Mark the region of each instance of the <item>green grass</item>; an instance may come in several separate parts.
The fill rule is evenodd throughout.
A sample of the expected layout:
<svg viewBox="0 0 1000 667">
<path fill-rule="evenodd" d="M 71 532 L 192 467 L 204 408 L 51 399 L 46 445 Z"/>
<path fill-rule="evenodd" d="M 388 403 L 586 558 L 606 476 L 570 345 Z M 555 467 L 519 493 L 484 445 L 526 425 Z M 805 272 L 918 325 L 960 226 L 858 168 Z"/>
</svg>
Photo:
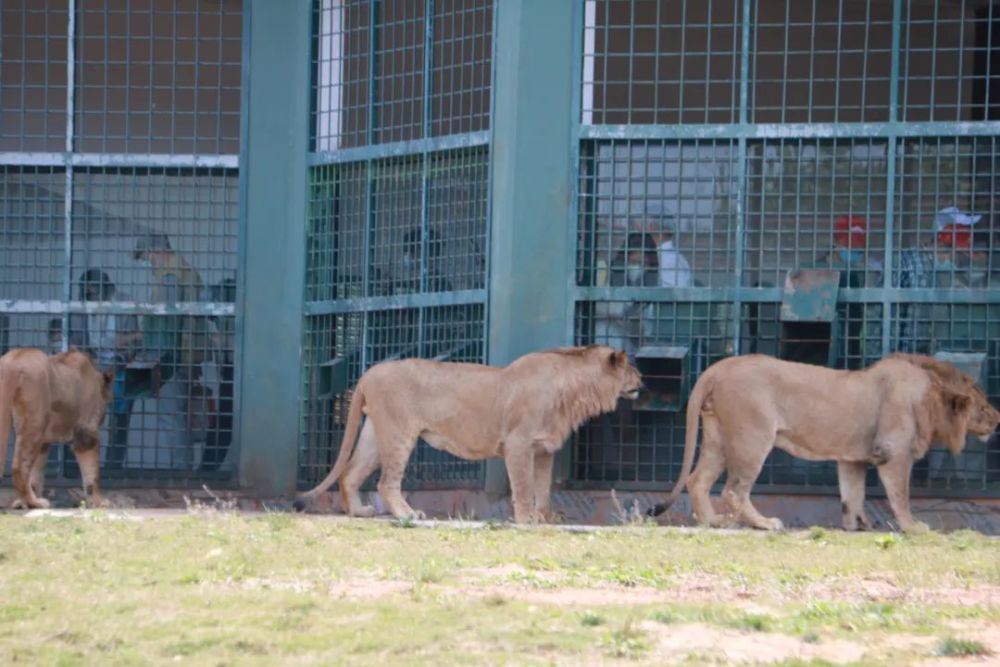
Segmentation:
<svg viewBox="0 0 1000 667">
<path fill-rule="evenodd" d="M 942 640 L 937 646 L 935 651 L 935 655 L 946 657 L 988 656 L 993 653 L 980 642 L 975 640 L 949 637 Z"/>
<path fill-rule="evenodd" d="M 880 649 L 888 635 L 951 637 L 934 649 L 942 655 L 982 655 L 990 649 L 962 628 L 1000 625 L 1000 609 L 988 600 L 962 597 L 1000 584 L 999 540 L 968 531 L 908 537 L 812 530 L 782 534 L 691 532 L 643 526 L 574 534 L 550 528 L 427 528 L 384 521 L 341 520 L 286 514 L 252 517 L 210 512 L 130 522 L 96 510 L 83 518 L 0 515 L 0 664 L 302 664 L 492 664 L 663 663 L 662 640 L 701 626 L 752 638 L 780 635 L 817 648 L 832 640 L 856 641 L 866 647 L 865 664 L 903 664 L 930 649 Z M 914 595 L 880 599 L 862 586 L 867 579 L 902 590 L 943 593 L 931 602 L 909 601 Z"/>
</svg>

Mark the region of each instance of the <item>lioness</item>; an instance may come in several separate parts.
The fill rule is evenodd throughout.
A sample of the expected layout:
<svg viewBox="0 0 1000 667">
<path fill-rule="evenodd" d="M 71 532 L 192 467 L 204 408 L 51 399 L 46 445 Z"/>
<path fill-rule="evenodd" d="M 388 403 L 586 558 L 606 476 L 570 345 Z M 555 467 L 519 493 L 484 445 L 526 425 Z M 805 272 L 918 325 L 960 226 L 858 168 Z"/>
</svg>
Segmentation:
<svg viewBox="0 0 1000 667">
<path fill-rule="evenodd" d="M 17 497 L 12 506 L 16 508 L 47 508 L 50 502 L 40 497 L 44 481 L 43 472 L 52 442 L 70 442 L 80 468 L 88 504 L 103 505 L 99 487 L 99 458 L 100 430 L 112 393 L 113 371 L 100 372 L 85 353 L 74 350 L 50 356 L 35 348 L 17 348 L 0 357 L 0 477 L 2 477 L 12 417 L 16 432 L 15 448 L 12 466 L 12 478 Z"/>
<path fill-rule="evenodd" d="M 433 447 L 467 460 L 504 458 L 512 490 L 515 523 L 549 519 L 549 495 L 554 454 L 579 425 L 595 415 L 614 410 L 620 397 L 636 398 L 642 385 L 638 371 L 630 364 L 626 353 L 604 346 L 553 349 L 527 354 L 502 368 L 476 364 L 409 359 L 384 362 L 373 366 L 357 381 L 339 454 L 331 472 L 319 485 L 299 497 L 294 504 L 300 512 L 308 499 L 321 493 L 338 481 L 345 510 L 352 516 L 374 516 L 375 508 L 362 504 L 358 490 L 369 475 L 382 467 L 378 489 L 393 516 L 400 518 L 423 516 L 409 506 L 399 491 L 406 464 L 419 436 Z M 367 416 L 353 458 L 352 452 L 363 414 Z"/>
<path fill-rule="evenodd" d="M 863 509 L 867 463 L 876 465 L 896 519 L 903 530 L 926 530 L 926 525 L 913 519 L 909 505 L 909 485 L 912 463 L 925 455 L 932 443 L 944 443 L 955 456 L 963 450 L 968 430 L 986 440 L 1000 422 L 1000 414 L 970 379 L 951 365 L 923 355 L 894 354 L 861 371 L 844 371 L 785 361 L 757 354 L 725 359 L 710 366 L 694 385 L 687 408 L 685 448 L 681 475 L 666 503 L 656 505 L 647 512 L 654 517 L 667 509 L 687 485 L 694 515 L 702 525 L 719 525 L 722 521 L 711 505 L 708 492 L 724 468 L 728 476 L 720 498 L 737 519 L 760 529 L 782 529 L 781 520 L 762 516 L 750 502 L 749 493 L 769 452 L 775 445 L 793 455 L 810 460 L 837 460 L 843 525 L 846 530 L 872 526 Z M 700 415 L 704 439 L 698 464 L 690 478 Z"/>
</svg>

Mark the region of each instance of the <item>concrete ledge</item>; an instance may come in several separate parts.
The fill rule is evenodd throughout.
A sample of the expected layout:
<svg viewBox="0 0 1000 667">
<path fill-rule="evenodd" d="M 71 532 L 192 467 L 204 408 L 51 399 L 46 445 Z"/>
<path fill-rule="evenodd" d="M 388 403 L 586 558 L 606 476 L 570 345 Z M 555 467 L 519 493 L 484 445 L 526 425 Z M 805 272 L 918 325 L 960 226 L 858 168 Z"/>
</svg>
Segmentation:
<svg viewBox="0 0 1000 667">
<path fill-rule="evenodd" d="M 105 492 L 115 509 L 136 510 L 139 515 L 152 517 L 161 512 L 168 514 L 192 507 L 220 508 L 249 513 L 291 510 L 291 498 L 262 498 L 239 492 L 199 489 L 184 490 L 116 489 Z M 617 505 L 610 491 L 557 490 L 552 493 L 552 506 L 564 526 L 605 526 L 622 525 L 625 514 L 634 516 L 666 498 L 666 493 L 634 492 L 616 493 Z M 433 525 L 435 520 L 449 520 L 449 524 L 477 526 L 509 521 L 511 512 L 509 496 L 470 490 L 416 491 L 407 494 L 409 503 L 432 519 L 419 525 Z M 1000 535 L 1000 499 L 964 500 L 913 498 L 911 504 L 915 515 L 938 531 L 969 529 L 990 535 Z M 779 517 L 790 530 L 818 526 L 836 529 L 840 528 L 840 499 L 834 496 L 762 495 L 754 496 L 754 503 L 764 515 Z M 61 515 L 80 506 L 81 494 L 78 489 L 47 489 L 46 495 Z M 866 501 L 866 510 L 879 530 L 895 528 L 887 501 L 881 498 Z M 658 519 L 661 525 L 694 526 L 686 496 L 682 496 L 676 505 Z M 339 494 L 334 492 L 317 499 L 307 511 L 312 514 L 342 517 Z M 51 515 L 52 511 L 36 510 L 29 512 L 7 510 L 14 499 L 13 489 L 0 488 L 0 506 L 4 514 Z M 387 517 L 381 498 L 374 491 L 366 498 Z"/>
</svg>

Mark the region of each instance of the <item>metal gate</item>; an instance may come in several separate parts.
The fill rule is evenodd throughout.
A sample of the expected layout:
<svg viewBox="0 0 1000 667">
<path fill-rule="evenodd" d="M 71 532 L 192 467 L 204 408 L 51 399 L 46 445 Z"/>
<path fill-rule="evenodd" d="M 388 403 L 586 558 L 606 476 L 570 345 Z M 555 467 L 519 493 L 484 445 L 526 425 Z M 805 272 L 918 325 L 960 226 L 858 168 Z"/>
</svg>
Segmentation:
<svg viewBox="0 0 1000 667">
<path fill-rule="evenodd" d="M 130 484 L 146 480 L 158 486 L 198 479 L 230 480 L 236 461 L 232 438 L 240 103 L 243 51 L 243 4 L 238 0 L 136 3 L 107 0 L 5 0 L 0 11 L 0 120 L 0 348 L 32 346 L 58 352 L 72 345 L 90 352 L 102 367 L 114 367 L 116 379 L 102 446 L 102 480 Z M 80 473 L 67 447 L 54 447 L 46 469 L 48 477 L 78 483 Z"/>
<path fill-rule="evenodd" d="M 325 477 L 337 454 L 353 386 L 367 367 L 387 359 L 412 357 L 485 362 L 489 217 L 488 201 L 493 17 L 493 0 L 435 0 L 426 3 L 317 0 L 314 12 L 314 75 L 310 195 L 308 207 L 303 395 L 299 485 L 308 486 Z M 485 467 L 433 449 L 421 440 L 410 462 L 403 483 L 424 488 L 440 484 L 449 488 L 481 485 Z"/>
<path fill-rule="evenodd" d="M 577 76 L 577 272 L 573 339 L 579 342 L 608 342 L 630 350 L 658 387 L 651 398 L 588 425 L 574 441 L 570 474 L 575 484 L 657 488 L 677 478 L 683 445 L 685 399 L 701 370 L 725 356 L 755 351 L 840 368 L 861 368 L 895 349 L 936 354 L 965 365 L 994 399 L 1000 398 L 1000 292 L 995 289 L 998 137 L 1000 127 L 1000 5 L 985 1 L 711 0 L 699 3 L 652 0 L 579 0 L 581 19 Z M 1000 453 L 971 440 L 967 452 L 956 458 L 935 451 L 914 470 L 914 484 L 922 493 L 990 495 L 1000 491 Z M 766 464 L 759 483 L 769 489 L 831 491 L 837 482 L 834 464 L 811 464 L 775 451 Z"/>
</svg>

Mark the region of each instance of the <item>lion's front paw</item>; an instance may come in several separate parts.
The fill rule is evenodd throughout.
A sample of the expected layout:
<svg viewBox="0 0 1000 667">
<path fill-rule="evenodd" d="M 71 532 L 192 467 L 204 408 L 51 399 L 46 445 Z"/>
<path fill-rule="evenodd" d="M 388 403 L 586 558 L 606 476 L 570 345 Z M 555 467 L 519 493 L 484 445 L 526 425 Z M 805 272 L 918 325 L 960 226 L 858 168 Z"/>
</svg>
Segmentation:
<svg viewBox="0 0 1000 667">
<path fill-rule="evenodd" d="M 772 531 L 783 531 L 785 527 L 782 521 L 778 517 L 774 517 L 766 520 L 766 529 Z"/>
<path fill-rule="evenodd" d="M 921 534 L 930 532 L 930 527 L 924 521 L 914 520 L 902 527 L 903 531 L 910 534 Z"/>
<path fill-rule="evenodd" d="M 86 508 L 98 508 L 105 509 L 113 507 L 113 503 L 108 499 L 103 496 L 95 495 L 86 499 Z"/>
<path fill-rule="evenodd" d="M 350 512 L 350 516 L 354 518 L 371 518 L 376 516 L 377 512 L 376 508 L 372 505 L 363 505 Z"/>
</svg>

